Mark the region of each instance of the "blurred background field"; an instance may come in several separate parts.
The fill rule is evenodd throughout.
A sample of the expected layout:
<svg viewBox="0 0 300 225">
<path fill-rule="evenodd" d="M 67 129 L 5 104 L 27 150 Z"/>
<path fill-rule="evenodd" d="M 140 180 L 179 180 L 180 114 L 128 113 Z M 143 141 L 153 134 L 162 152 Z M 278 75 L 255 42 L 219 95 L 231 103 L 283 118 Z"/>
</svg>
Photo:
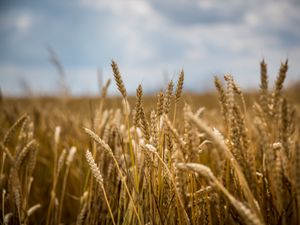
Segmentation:
<svg viewBox="0 0 300 225">
<path fill-rule="evenodd" d="M 34 136 L 38 144 L 38 156 L 35 169 L 33 174 L 34 180 L 29 201 L 29 206 L 37 202 L 42 205 L 42 209 L 37 211 L 34 216 L 30 219 L 30 223 L 38 224 L 42 221 L 45 222 L 46 218 L 45 212 L 49 206 L 49 196 L 53 181 L 52 164 L 54 160 L 53 154 L 55 130 L 57 126 L 61 127 L 60 139 L 58 150 L 60 152 L 64 149 L 69 149 L 75 145 L 77 149 L 77 155 L 71 170 L 69 176 L 66 188 L 67 192 L 63 212 L 62 220 L 68 223 L 75 222 L 81 209 L 80 198 L 84 191 L 83 187 L 88 169 L 84 159 L 84 153 L 87 148 L 93 148 L 89 137 L 84 135 L 83 128 L 88 127 L 93 128 L 97 122 L 96 120 L 101 100 L 99 92 L 99 97 L 75 97 L 64 95 L 57 97 L 26 97 L 20 98 L 8 97 L 2 97 L 0 104 L 1 111 L 0 116 L 1 128 L 0 133 L 0 137 L 3 137 L 11 125 L 22 115 L 28 114 L 34 125 Z M 219 129 L 220 131 L 225 132 L 222 120 L 222 116 L 217 93 L 212 91 L 207 93 L 199 94 L 184 92 L 181 100 L 178 105 L 178 110 L 177 114 L 178 118 L 183 118 L 183 108 L 186 103 L 191 105 L 193 111 L 197 111 L 200 107 L 205 107 L 204 116 L 205 120 L 209 121 L 210 125 Z M 284 89 L 283 94 L 298 114 L 300 107 L 299 84 Z M 259 92 L 252 92 L 245 93 L 245 98 L 248 116 L 254 118 L 253 103 L 259 99 Z M 146 118 L 150 118 L 150 112 L 156 107 L 157 101 L 157 96 L 153 95 L 143 96 L 143 102 Z M 104 107 L 105 110 L 122 110 L 122 97 L 109 97 L 105 100 Z M 136 101 L 135 95 L 127 98 L 132 110 Z M 180 132 L 184 129 L 182 121 L 178 119 L 175 125 Z M 61 194 L 58 188 L 57 195 Z M 111 88 L 116 88 L 113 83 Z M 170 114 L 174 113 L 172 108 Z"/>
<path fill-rule="evenodd" d="M 300 141 L 299 137 L 300 87 L 300 2 L 296 0 L 277 1 L 205 0 L 106 0 L 81 0 L 69 1 L 49 0 L 0 1 L 0 167 L 1 171 L 0 184 L 0 224 L 113 224 L 115 219 L 118 224 L 220 224 L 275 225 L 300 224 Z M 169 81 L 173 80 L 174 89 L 178 90 L 178 74 L 184 74 L 183 95 L 168 90 L 171 86 Z M 223 80 L 223 92 L 215 89 L 214 76 Z M 106 81 L 115 78 L 110 85 L 103 98 L 103 87 Z M 199 174 L 190 163 L 195 163 L 203 169 Z M 112 59 L 119 63 L 111 70 Z M 165 94 L 158 98 L 157 93 L 160 89 Z M 117 92 L 125 84 L 126 92 Z M 122 103 L 129 101 L 130 111 Z M 220 145 L 227 154 L 220 152 Z M 92 151 L 89 159 L 87 150 Z"/>
</svg>

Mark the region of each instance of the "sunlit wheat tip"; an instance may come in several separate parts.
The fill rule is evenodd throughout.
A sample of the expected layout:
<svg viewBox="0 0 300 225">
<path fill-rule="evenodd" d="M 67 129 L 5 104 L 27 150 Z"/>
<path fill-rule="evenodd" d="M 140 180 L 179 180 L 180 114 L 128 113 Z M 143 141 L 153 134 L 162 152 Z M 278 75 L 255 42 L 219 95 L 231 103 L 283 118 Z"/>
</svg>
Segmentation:
<svg viewBox="0 0 300 225">
<path fill-rule="evenodd" d="M 66 165 L 70 165 L 74 158 L 75 154 L 77 150 L 77 148 L 73 146 L 72 146 L 68 154 L 66 161 Z"/>
</svg>

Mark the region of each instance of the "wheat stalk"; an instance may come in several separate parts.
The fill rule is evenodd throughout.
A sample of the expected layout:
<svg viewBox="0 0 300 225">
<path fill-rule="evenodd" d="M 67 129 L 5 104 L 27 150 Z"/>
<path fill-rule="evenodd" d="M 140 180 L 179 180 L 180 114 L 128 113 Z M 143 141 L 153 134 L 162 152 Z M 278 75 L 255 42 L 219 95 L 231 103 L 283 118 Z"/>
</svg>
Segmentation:
<svg viewBox="0 0 300 225">
<path fill-rule="evenodd" d="M 90 135 L 91 138 L 102 147 L 105 151 L 109 153 L 109 154 L 112 158 L 116 166 L 122 181 L 125 187 L 127 193 L 130 199 L 133 204 L 133 208 L 138 220 L 139 224 L 142 224 L 137 210 L 134 204 L 134 202 L 132 196 L 126 183 L 126 178 L 120 168 L 116 158 L 113 153 L 110 147 L 97 135 L 92 131 L 87 128 L 84 128 L 85 132 Z"/>
<path fill-rule="evenodd" d="M 195 163 L 179 163 L 176 165 L 179 169 L 186 170 L 190 170 L 199 173 L 207 179 L 210 185 L 216 186 L 229 200 L 234 207 L 243 219 L 244 222 L 248 225 L 261 225 L 263 224 L 259 218 L 259 216 L 258 216 L 249 209 L 241 202 L 234 198 L 227 190 L 217 179 L 209 168 L 203 165 Z"/>
<path fill-rule="evenodd" d="M 213 140 L 214 142 L 223 152 L 222 152 L 225 156 L 231 163 L 236 172 L 241 184 L 242 184 L 242 188 L 246 198 L 248 200 L 252 210 L 258 215 L 261 220 L 262 220 L 262 216 L 259 207 L 256 203 L 256 201 L 250 189 L 243 173 L 239 164 L 236 160 L 232 153 L 230 151 L 225 144 L 223 139 L 220 136 L 220 135 L 214 132 L 200 119 L 195 117 L 193 114 L 189 113 L 188 116 L 191 120 L 193 122 L 201 129 L 205 131 Z"/>
</svg>

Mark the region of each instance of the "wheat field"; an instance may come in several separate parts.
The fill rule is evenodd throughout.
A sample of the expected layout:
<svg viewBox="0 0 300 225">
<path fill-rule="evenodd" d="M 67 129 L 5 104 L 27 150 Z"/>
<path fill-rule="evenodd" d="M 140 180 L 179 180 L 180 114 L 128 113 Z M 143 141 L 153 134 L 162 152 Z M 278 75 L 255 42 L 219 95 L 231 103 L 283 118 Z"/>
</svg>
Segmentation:
<svg viewBox="0 0 300 225">
<path fill-rule="evenodd" d="M 128 96 L 121 73 L 115 61 L 111 65 L 115 83 L 121 97 L 115 98 L 107 97 L 107 91 L 110 86 L 110 80 L 102 86 L 101 97 L 90 99 L 70 99 L 63 97 L 56 99 L 8 99 L 1 97 L 0 107 L 1 189 L 1 224 L 144 224 L 205 224 L 209 225 L 218 224 L 225 225 L 234 224 L 257 225 L 268 224 L 277 225 L 300 224 L 300 174 L 299 101 L 298 90 L 284 90 L 283 85 L 288 69 L 288 61 L 281 64 L 275 84 L 271 86 L 268 80 L 267 65 L 263 60 L 260 64 L 260 85 L 257 92 L 244 94 L 232 76 L 215 77 L 216 92 L 199 96 L 184 93 L 184 71 L 180 71 L 176 81 L 170 81 L 165 89 L 160 91 L 156 96 L 144 96 L 142 85 L 137 86 L 136 96 Z"/>
</svg>

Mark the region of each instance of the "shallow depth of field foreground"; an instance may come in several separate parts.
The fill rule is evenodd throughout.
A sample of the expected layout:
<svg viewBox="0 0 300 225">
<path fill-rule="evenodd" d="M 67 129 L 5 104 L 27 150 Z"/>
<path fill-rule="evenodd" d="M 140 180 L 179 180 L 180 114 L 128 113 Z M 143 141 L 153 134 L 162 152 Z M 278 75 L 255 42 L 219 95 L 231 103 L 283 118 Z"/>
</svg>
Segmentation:
<svg viewBox="0 0 300 225">
<path fill-rule="evenodd" d="M 126 80 L 122 80 L 121 73 L 116 62 L 112 61 L 112 68 L 115 84 L 112 88 L 118 88 L 121 98 L 107 98 L 106 94 L 110 84 L 110 79 L 102 88 L 101 98 L 92 99 L 72 99 L 66 96 L 56 99 L 11 99 L 1 98 L 0 106 L 1 192 L 0 218 L 1 224 L 163 224 L 243 224 L 247 225 L 270 224 L 300 224 L 300 173 L 299 102 L 296 89 L 293 93 L 292 88 L 284 90 L 283 85 L 288 69 L 288 62 L 281 63 L 275 84 L 268 82 L 267 65 L 262 60 L 260 79 L 261 83 L 256 92 L 244 94 L 235 81 L 233 76 L 215 77 L 216 93 L 207 95 L 203 97 L 184 94 L 184 71 L 180 71 L 177 80 L 169 82 L 166 88 L 153 97 L 143 96 L 142 86 L 137 86 L 135 98 L 127 96 Z"/>
</svg>

